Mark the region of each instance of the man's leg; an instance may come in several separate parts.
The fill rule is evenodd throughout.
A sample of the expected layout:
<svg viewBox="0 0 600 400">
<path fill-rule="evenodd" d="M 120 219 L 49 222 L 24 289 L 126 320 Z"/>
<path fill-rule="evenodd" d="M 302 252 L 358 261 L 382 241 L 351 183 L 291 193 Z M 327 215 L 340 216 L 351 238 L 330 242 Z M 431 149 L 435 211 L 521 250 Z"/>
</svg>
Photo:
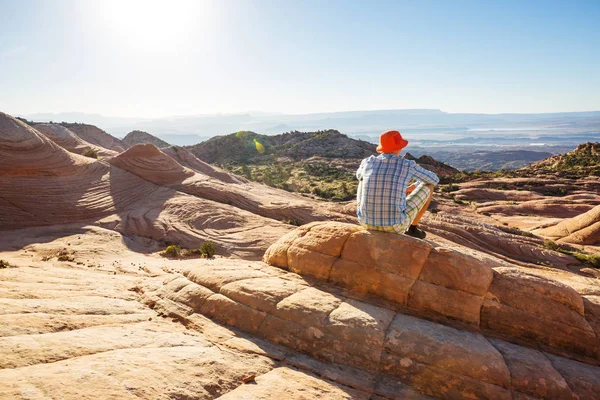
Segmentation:
<svg viewBox="0 0 600 400">
<path fill-rule="evenodd" d="M 416 226 L 420 221 L 430 204 L 433 194 L 434 190 L 434 186 L 430 184 L 425 185 L 425 187 L 429 188 L 430 192 L 425 203 L 420 210 L 411 224 L 412 225 Z"/>
<path fill-rule="evenodd" d="M 406 233 L 412 236 L 420 238 L 424 238 L 426 233 L 416 227 L 430 204 L 433 193 L 434 187 L 433 185 L 420 183 L 407 198 L 407 216 L 411 224 Z"/>
</svg>

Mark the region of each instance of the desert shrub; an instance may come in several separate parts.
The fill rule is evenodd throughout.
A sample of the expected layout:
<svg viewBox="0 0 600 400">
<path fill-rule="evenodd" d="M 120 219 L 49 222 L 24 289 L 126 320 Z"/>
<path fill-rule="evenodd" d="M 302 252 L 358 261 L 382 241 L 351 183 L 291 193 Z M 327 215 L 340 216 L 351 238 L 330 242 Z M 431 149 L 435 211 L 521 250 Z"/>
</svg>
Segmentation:
<svg viewBox="0 0 600 400">
<path fill-rule="evenodd" d="M 299 226 L 302 224 L 296 219 L 285 219 L 281 222 L 291 225 L 295 226 Z"/>
<path fill-rule="evenodd" d="M 515 227 L 514 229 L 516 233 L 517 234 L 521 236 L 528 237 L 534 237 L 536 236 L 532 233 L 528 231 L 525 231 Z"/>
<path fill-rule="evenodd" d="M 164 250 L 165 251 L 161 254 L 166 257 L 171 257 L 173 258 L 180 257 L 182 253 L 182 248 L 178 245 L 170 245 Z"/>
<path fill-rule="evenodd" d="M 4 260 L 0 260 L 0 269 L 6 268 L 9 267 L 9 263 L 8 262 Z"/>
<path fill-rule="evenodd" d="M 215 254 L 215 247 L 213 243 L 209 241 L 205 241 L 200 247 L 200 251 L 203 257 L 209 258 L 213 258 Z"/>
<path fill-rule="evenodd" d="M 570 253 L 568 253 L 583 263 L 592 266 L 596 268 L 600 268 L 600 255 L 598 254 L 593 254 L 587 253 L 580 251 L 575 251 Z"/>
<path fill-rule="evenodd" d="M 91 158 L 98 159 L 98 155 L 97 151 L 91 148 L 87 148 L 83 151 L 82 155 Z"/>
<path fill-rule="evenodd" d="M 58 252 L 57 256 L 57 260 L 59 261 L 66 262 L 70 262 L 74 261 L 74 257 L 73 257 L 69 254 L 67 250 L 62 250 Z"/>
<path fill-rule="evenodd" d="M 596 254 L 588 253 L 584 251 L 568 247 L 563 247 L 551 240 L 544 240 L 543 247 L 550 250 L 559 252 L 564 254 L 569 255 L 575 258 L 584 264 L 596 268 L 600 268 L 600 255 Z"/>
<path fill-rule="evenodd" d="M 549 250 L 555 251 L 559 251 L 560 250 L 560 246 L 553 241 L 548 239 L 545 239 L 543 243 L 543 247 Z"/>
<path fill-rule="evenodd" d="M 457 191 L 461 188 L 458 185 L 451 183 L 450 184 L 441 186 L 440 189 L 441 192 L 446 193 Z"/>
</svg>

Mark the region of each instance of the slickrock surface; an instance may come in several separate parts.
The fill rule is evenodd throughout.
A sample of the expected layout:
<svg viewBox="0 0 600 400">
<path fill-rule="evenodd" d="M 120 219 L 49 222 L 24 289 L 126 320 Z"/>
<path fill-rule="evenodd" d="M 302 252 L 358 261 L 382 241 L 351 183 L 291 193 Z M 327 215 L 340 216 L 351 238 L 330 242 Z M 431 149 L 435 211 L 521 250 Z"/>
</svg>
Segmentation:
<svg viewBox="0 0 600 400">
<path fill-rule="evenodd" d="M 134 146 L 108 161 L 112 164 L 159 185 L 163 185 L 194 196 L 233 206 L 261 216 L 281 221 L 294 219 L 302 223 L 306 223 L 319 220 L 335 220 L 351 222 L 356 220 L 355 216 L 345 214 L 343 208 L 335 204 L 320 203 L 309 200 L 298 195 L 252 182 L 240 182 L 236 184 L 227 183 L 218 178 L 214 178 L 203 173 L 196 173 L 191 169 L 184 167 L 152 144 Z"/>
<path fill-rule="evenodd" d="M 117 156 L 110 159 L 109 163 L 159 185 L 172 184 L 176 184 L 181 182 L 187 178 L 194 175 L 194 171 L 184 167 L 158 149 L 154 144 L 147 143 L 145 144 L 137 144 Z"/>
<path fill-rule="evenodd" d="M 384 233 L 371 233 L 355 226 L 338 223 L 313 223 L 299 228 L 272 246 L 264 257 L 266 261 L 292 271 L 287 272 L 258 263 L 244 265 L 225 261 L 181 269 L 182 275 L 144 287 L 145 301 L 165 313 L 190 321 L 202 315 L 329 363 L 341 364 L 375 375 L 377 381 L 398 389 L 397 398 L 410 398 L 416 394 L 450 399 L 471 398 L 491 399 L 532 398 L 593 398 L 600 389 L 600 360 L 597 337 L 584 315 L 597 324 L 597 319 L 587 315 L 581 294 L 559 281 L 518 269 L 499 266 L 415 239 Z M 239 394 L 254 393 L 254 389 L 241 387 Z M 589 285 L 586 290 L 599 290 Z"/>
<path fill-rule="evenodd" d="M 112 157 L 119 153 L 115 151 L 106 149 L 87 142 L 79 137 L 73 132 L 61 125 L 55 124 L 36 124 L 34 127 L 37 131 L 41 133 L 49 139 L 65 149 L 71 152 L 82 155 L 87 150 L 94 150 L 100 157 Z"/>
<path fill-rule="evenodd" d="M 537 234 L 570 243 L 586 245 L 595 245 L 600 244 L 600 204 L 587 212 L 563 221 L 556 225 L 536 231 Z"/>
<path fill-rule="evenodd" d="M 226 171 L 213 166 L 199 159 L 185 148 L 178 146 L 170 146 L 161 150 L 168 155 L 181 165 L 197 172 L 219 180 L 225 183 L 246 183 L 248 180 L 239 176 L 234 175 Z"/>
<path fill-rule="evenodd" d="M 480 259 L 431 243 L 406 236 L 367 231 L 354 225 L 328 222 L 305 225 L 290 233 L 271 246 L 265 255 L 265 262 L 297 273 L 310 275 L 343 287 L 363 295 L 370 295 L 390 300 L 398 310 L 404 308 L 445 320 L 454 320 L 486 332 L 501 334 L 518 340 L 529 341 L 532 345 L 543 344 L 558 352 L 600 360 L 600 343 L 593 327 L 599 324 L 595 316 L 585 312 L 583 294 L 600 294 L 600 286 L 590 285 L 581 293 L 541 271 L 506 266 L 490 259 Z"/>
<path fill-rule="evenodd" d="M 549 250 L 543 247 L 543 238 L 530 234 L 525 234 L 521 230 L 475 221 L 467 216 L 456 213 L 441 212 L 437 214 L 427 214 L 422 223 L 425 229 L 432 234 L 445 239 L 454 244 L 459 244 L 468 249 L 472 249 L 492 255 L 497 258 L 517 265 L 540 268 L 540 264 L 549 265 L 553 268 L 569 271 L 573 269 L 577 270 L 581 267 L 578 261 L 572 257 L 561 253 Z"/>
<path fill-rule="evenodd" d="M 74 132 L 77 136 L 86 141 L 95 145 L 117 152 L 121 152 L 125 150 L 126 146 L 118 139 L 107 133 L 101 129 L 95 126 L 79 123 L 63 123 L 62 125 Z"/>
<path fill-rule="evenodd" d="M 143 287 L 174 287 L 173 281 L 183 277 L 173 271 L 184 266 L 179 262 L 139 254 L 142 243 L 127 242 L 125 237 L 99 228 L 89 227 L 89 231 L 76 233 L 59 238 L 50 228 L 41 228 L 40 235 L 29 240 L 44 242 L 32 244 L 18 251 L 7 251 L 7 247 L 17 244 L 17 238 L 0 249 L 0 258 L 9 262 L 10 266 L 0 270 L 0 399 L 22 399 L 41 398 L 64 399 L 128 398 L 157 399 L 180 398 L 213 399 L 223 395 L 236 398 L 336 399 L 366 399 L 427 398 L 402 383 L 377 379 L 375 374 L 345 366 L 322 362 L 240 331 L 227 329 L 197 313 L 181 319 L 164 307 L 165 302 L 172 306 L 176 303 L 161 299 L 150 309 L 139 300 L 147 299 Z M 67 246 L 73 251 L 77 259 L 86 262 L 59 262 L 54 258 L 44 261 L 43 257 Z M 201 268 L 222 265 L 232 260 L 187 260 L 185 266 Z M 242 269 L 258 263 L 241 262 Z M 102 247 L 93 246 L 102 240 Z"/>
</svg>

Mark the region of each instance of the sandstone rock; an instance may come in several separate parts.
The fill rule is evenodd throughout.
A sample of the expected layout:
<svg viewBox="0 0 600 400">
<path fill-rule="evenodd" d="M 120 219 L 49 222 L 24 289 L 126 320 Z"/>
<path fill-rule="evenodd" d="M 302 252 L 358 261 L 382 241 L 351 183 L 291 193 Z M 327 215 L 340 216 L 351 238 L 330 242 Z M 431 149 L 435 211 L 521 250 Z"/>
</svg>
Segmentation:
<svg viewBox="0 0 600 400">
<path fill-rule="evenodd" d="M 478 296 L 462 291 L 450 289 L 440 286 L 417 280 L 411 288 L 409 293 L 408 306 L 413 309 L 461 321 L 475 326 L 479 326 L 480 320 L 480 312 L 483 301 L 483 297 Z"/>
<path fill-rule="evenodd" d="M 238 265 L 232 264 L 230 265 L 209 267 L 201 269 L 194 269 L 192 268 L 184 270 L 183 273 L 189 280 L 205 287 L 216 293 L 218 293 L 222 287 L 232 282 L 244 279 L 252 278 L 267 277 L 265 273 L 259 271 L 253 270 L 248 271 L 248 269 Z"/>
<path fill-rule="evenodd" d="M 317 400 L 325 398 L 338 399 L 362 399 L 367 400 L 370 398 L 369 394 L 362 392 L 331 382 L 327 382 L 318 379 L 312 374 L 298 371 L 285 367 L 274 369 L 264 375 L 260 376 L 256 378 L 256 384 L 249 384 L 243 385 L 221 397 L 224 400 L 257 400 L 261 399 L 265 400 L 277 398 L 295 400 Z"/>
<path fill-rule="evenodd" d="M 362 265 L 377 269 L 383 272 L 393 273 L 411 279 L 417 279 L 420 273 L 426 259 L 433 246 L 424 241 L 412 238 L 408 236 L 372 231 L 361 230 L 350 235 L 341 254 L 341 258 L 356 262 Z"/>
<path fill-rule="evenodd" d="M 194 175 L 193 171 L 182 166 L 170 157 L 162 152 L 158 147 L 150 143 L 137 144 L 118 155 L 109 159 L 109 163 L 156 184 L 161 185 L 179 183 L 189 177 Z"/>
<path fill-rule="evenodd" d="M 292 233 L 273 245 L 266 253 L 265 261 L 298 273 L 312 276 L 350 290 L 360 296 L 366 295 L 394 302 L 397 310 L 407 307 L 420 316 L 450 323 L 456 321 L 485 331 L 498 333 L 533 342 L 537 341 L 545 345 L 586 357 L 599 358 L 600 344 L 584 313 L 582 296 L 570 286 L 557 280 L 550 274 L 528 272 L 525 268 L 506 267 L 496 260 L 481 255 L 477 258 L 454 249 L 438 246 L 402 235 L 368 231 L 352 226 L 353 231 L 340 223 L 315 222 Z M 335 256 L 345 236 L 346 238 L 340 256 Z M 339 234 L 311 234 L 311 232 L 334 232 L 340 230 Z M 564 280 L 570 285 L 579 285 L 572 280 Z M 594 316 L 588 312 L 588 316 L 593 320 Z"/>
<path fill-rule="evenodd" d="M 600 368 L 592 366 L 575 361 L 547 354 L 554 367 L 564 378 L 572 391 L 575 398 L 582 400 L 592 400 L 597 399 L 600 392 Z"/>
<path fill-rule="evenodd" d="M 320 327 L 331 312 L 332 312 L 342 303 L 342 299 L 326 292 L 310 287 L 293 294 L 279 302 L 273 314 L 278 317 L 287 320 L 309 327 Z"/>
<path fill-rule="evenodd" d="M 86 141 L 95 145 L 117 152 L 121 152 L 125 150 L 125 147 L 121 141 L 96 126 L 78 123 L 63 123 L 61 125 L 74 132 L 77 136 Z"/>
<path fill-rule="evenodd" d="M 511 388 L 516 391 L 532 396 L 532 398 L 549 399 L 572 399 L 572 394 L 568 385 L 560 374 L 555 370 L 550 361 L 544 354 L 536 350 L 524 348 L 510 343 L 494 339 L 490 340 L 500 352 L 504 358 L 511 374 Z"/>
<path fill-rule="evenodd" d="M 266 315 L 265 313 L 251 308 L 243 304 L 235 302 L 227 297 L 220 294 L 215 294 L 204 301 L 201 309 L 201 313 L 216 320 L 231 326 L 236 326 L 248 332 L 255 333 L 257 332 Z"/>
<path fill-rule="evenodd" d="M 392 368 L 407 368 L 414 362 L 430 366 L 456 374 L 467 376 L 474 379 L 507 388 L 510 381 L 510 374 L 501 355 L 482 335 L 459 330 L 406 315 L 397 314 L 394 319 L 390 328 L 385 345 L 386 352 L 407 359 Z M 487 368 L 481 368 L 484 364 Z"/>
<path fill-rule="evenodd" d="M 92 150 L 102 157 L 111 157 L 117 155 L 117 151 L 110 150 L 90 143 L 78 137 L 75 133 L 61 125 L 55 124 L 36 124 L 34 127 L 35 129 L 60 146 L 71 152 L 82 155 L 88 150 Z"/>
<path fill-rule="evenodd" d="M 542 229 L 536 232 L 540 235 L 560 240 L 565 242 L 586 245 L 591 245 L 600 243 L 600 205 L 584 213 L 572 218 L 565 220 L 554 226 Z"/>
<path fill-rule="evenodd" d="M 482 263 L 480 261 L 464 255 L 455 250 L 439 247 L 431 250 L 418 279 L 427 282 L 447 288 L 482 296 L 486 293 L 493 279 L 493 270 L 489 266 Z"/>
<path fill-rule="evenodd" d="M 271 312 L 276 308 L 279 302 L 297 292 L 306 288 L 306 286 L 290 281 L 275 277 L 267 277 L 265 278 L 254 278 L 237 281 L 224 285 L 220 290 L 222 294 L 236 301 L 240 302 L 260 311 Z"/>
</svg>

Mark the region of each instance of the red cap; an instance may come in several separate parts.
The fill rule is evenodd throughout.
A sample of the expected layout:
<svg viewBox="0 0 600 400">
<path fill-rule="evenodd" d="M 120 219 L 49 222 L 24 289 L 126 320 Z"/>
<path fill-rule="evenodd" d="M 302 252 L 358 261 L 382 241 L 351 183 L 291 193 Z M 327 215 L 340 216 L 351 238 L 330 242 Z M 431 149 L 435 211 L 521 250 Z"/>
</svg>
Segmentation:
<svg viewBox="0 0 600 400">
<path fill-rule="evenodd" d="M 401 135 L 398 131 L 392 130 L 384 132 L 380 135 L 379 145 L 376 149 L 377 152 L 382 153 L 393 153 L 406 147 L 408 143 Z"/>
</svg>

